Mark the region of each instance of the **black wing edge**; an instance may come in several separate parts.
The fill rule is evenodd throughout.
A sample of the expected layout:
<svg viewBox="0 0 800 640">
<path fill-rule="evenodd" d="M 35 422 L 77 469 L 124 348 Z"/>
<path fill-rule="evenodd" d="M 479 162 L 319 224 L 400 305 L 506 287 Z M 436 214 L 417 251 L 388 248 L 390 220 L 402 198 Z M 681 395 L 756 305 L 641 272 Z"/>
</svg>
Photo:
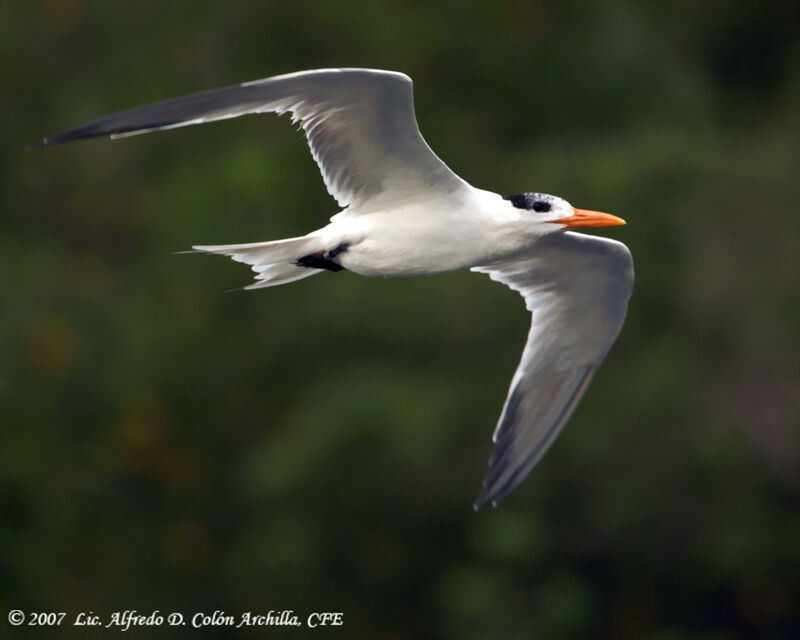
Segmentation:
<svg viewBox="0 0 800 640">
<path fill-rule="evenodd" d="M 504 482 L 498 486 L 497 481 L 507 469 L 509 462 L 505 454 L 510 442 L 504 444 L 498 440 L 490 460 L 490 469 L 482 484 L 482 491 L 473 504 L 473 509 L 476 513 L 489 502 L 494 509 L 523 481 L 534 467 L 526 468 L 531 460 L 541 457 L 550 447 L 563 426 L 569 420 L 586 391 L 597 369 L 591 366 L 586 366 L 581 373 L 568 400 L 559 415 L 555 418 L 545 434 L 537 444 Z M 513 392 L 506 415 L 509 419 L 517 409 L 521 398 L 514 399 Z M 505 434 L 506 439 L 514 434 Z"/>
<path fill-rule="evenodd" d="M 60 133 L 36 143 L 26 146 L 25 151 L 29 153 L 35 151 L 48 147 L 83 139 L 87 139 L 107 135 L 109 136 L 161 128 L 167 127 L 183 122 L 182 119 L 159 122 L 154 122 L 145 127 L 137 126 L 118 127 L 111 129 L 106 129 L 100 126 L 102 121 L 93 122 L 62 133 Z"/>
<path fill-rule="evenodd" d="M 180 125 L 218 110 L 226 108 L 238 103 L 252 88 L 253 83 L 248 83 L 249 86 L 235 85 L 203 91 L 160 101 L 110 114 L 47 138 L 26 147 L 27 153 L 47 147 L 70 142 L 76 140 L 97 137 L 141 133 Z"/>
</svg>

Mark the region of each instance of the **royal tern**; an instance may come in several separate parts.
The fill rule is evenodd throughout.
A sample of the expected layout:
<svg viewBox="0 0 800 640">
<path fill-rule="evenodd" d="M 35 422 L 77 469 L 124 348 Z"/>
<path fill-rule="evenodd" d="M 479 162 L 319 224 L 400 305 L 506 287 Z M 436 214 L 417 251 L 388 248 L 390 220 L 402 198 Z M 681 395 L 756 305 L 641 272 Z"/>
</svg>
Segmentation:
<svg viewBox="0 0 800 640">
<path fill-rule="evenodd" d="M 504 196 L 472 187 L 448 168 L 425 143 L 415 119 L 411 79 L 402 73 L 364 69 L 325 69 L 288 74 L 176 98 L 113 114 L 43 140 L 29 149 L 104 135 L 116 138 L 264 112 L 287 113 L 304 129 L 311 152 L 321 171 L 327 189 L 343 209 L 326 226 L 301 237 L 266 242 L 193 247 L 196 251 L 222 254 L 252 266 L 256 282 L 244 288 L 255 289 L 292 282 L 325 271 L 347 270 L 366 276 L 393 277 L 434 275 L 464 269 L 480 272 L 520 293 L 532 315 L 532 326 L 492 439 L 495 443 L 481 493 L 474 504 L 476 510 L 489 501 L 495 506 L 529 473 L 563 429 L 621 329 L 634 282 L 631 252 L 620 242 L 566 231 L 571 228 L 622 225 L 624 221 L 608 214 L 575 209 L 562 198 L 535 192 Z"/>
</svg>

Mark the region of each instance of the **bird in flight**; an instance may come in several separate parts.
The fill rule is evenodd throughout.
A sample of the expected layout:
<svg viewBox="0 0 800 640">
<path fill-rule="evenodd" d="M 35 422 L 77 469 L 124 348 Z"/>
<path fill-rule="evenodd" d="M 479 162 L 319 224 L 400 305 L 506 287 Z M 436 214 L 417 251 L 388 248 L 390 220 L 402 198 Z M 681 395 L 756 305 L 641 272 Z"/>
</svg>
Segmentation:
<svg viewBox="0 0 800 640">
<path fill-rule="evenodd" d="M 415 119 L 411 78 L 402 73 L 356 68 L 314 70 L 287 74 L 167 100 L 113 114 L 42 140 L 27 150 L 98 136 L 123 137 L 265 112 L 288 113 L 303 129 L 328 191 L 343 209 L 325 226 L 301 237 L 266 242 L 192 247 L 196 251 L 226 255 L 253 268 L 256 280 L 245 289 L 257 289 L 288 283 L 327 271 L 347 270 L 371 278 L 425 276 L 466 269 L 485 274 L 522 295 L 533 323 L 493 436 L 494 446 L 482 491 L 473 505 L 476 510 L 490 502 L 495 506 L 534 468 L 568 421 L 622 327 L 634 280 L 631 254 L 625 245 L 615 241 L 569 231 L 574 228 L 622 225 L 625 221 L 609 214 L 578 209 L 556 196 L 528 192 L 505 196 L 473 187 L 454 173 L 436 156 L 422 137 Z"/>
</svg>

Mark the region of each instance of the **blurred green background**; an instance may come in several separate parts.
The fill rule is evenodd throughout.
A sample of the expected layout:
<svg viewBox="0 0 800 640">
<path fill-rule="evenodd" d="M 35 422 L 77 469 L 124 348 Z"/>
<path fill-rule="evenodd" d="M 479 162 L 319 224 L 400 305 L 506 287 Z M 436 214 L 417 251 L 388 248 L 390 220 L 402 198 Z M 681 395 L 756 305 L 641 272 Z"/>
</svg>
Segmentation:
<svg viewBox="0 0 800 640">
<path fill-rule="evenodd" d="M 14 0 L 4 3 L 0 25 L 0 153 L 2 311 L 0 329 L 0 637 L 14 637 L 6 611 L 208 611 L 343 611 L 345 627 L 313 636 L 367 639 L 790 638 L 799 634 L 800 550 L 799 343 L 800 20 L 795 2 L 259 2 Z M 625 329 L 567 429 L 530 477 L 497 510 L 471 511 L 491 449 L 489 439 L 526 336 L 529 318 L 518 295 L 468 271 L 424 280 L 370 280 L 344 272 L 254 293 L 223 293 L 250 281 L 250 270 L 223 258 L 172 254 L 193 244 L 248 242 L 299 235 L 320 226 L 337 211 L 303 142 L 286 118 L 254 117 L 112 142 L 95 140 L 25 155 L 24 145 L 106 113 L 185 93 L 302 69 L 335 66 L 367 66 L 405 71 L 415 80 L 417 114 L 424 136 L 452 169 L 474 185 L 505 194 L 533 190 L 559 194 L 578 206 L 620 214 L 629 225 L 604 234 L 629 244 L 638 276 Z M 19 638 L 105 637 L 101 630 L 17 628 Z M 205 631 L 204 637 L 303 638 L 309 630 Z"/>
</svg>

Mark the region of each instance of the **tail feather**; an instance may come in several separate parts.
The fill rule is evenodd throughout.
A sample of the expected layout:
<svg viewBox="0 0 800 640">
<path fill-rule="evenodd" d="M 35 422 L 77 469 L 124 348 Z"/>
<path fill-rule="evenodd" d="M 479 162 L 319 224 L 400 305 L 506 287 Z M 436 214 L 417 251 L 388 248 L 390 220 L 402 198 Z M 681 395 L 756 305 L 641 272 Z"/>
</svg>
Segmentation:
<svg viewBox="0 0 800 640">
<path fill-rule="evenodd" d="M 229 256 L 235 261 L 251 265 L 257 281 L 243 288 L 248 290 L 268 287 L 288 283 L 320 273 L 320 269 L 309 268 L 297 265 L 297 259 L 321 249 L 319 240 L 311 235 L 303 237 L 256 243 L 224 245 L 197 245 L 192 248 L 197 251 Z"/>
</svg>

